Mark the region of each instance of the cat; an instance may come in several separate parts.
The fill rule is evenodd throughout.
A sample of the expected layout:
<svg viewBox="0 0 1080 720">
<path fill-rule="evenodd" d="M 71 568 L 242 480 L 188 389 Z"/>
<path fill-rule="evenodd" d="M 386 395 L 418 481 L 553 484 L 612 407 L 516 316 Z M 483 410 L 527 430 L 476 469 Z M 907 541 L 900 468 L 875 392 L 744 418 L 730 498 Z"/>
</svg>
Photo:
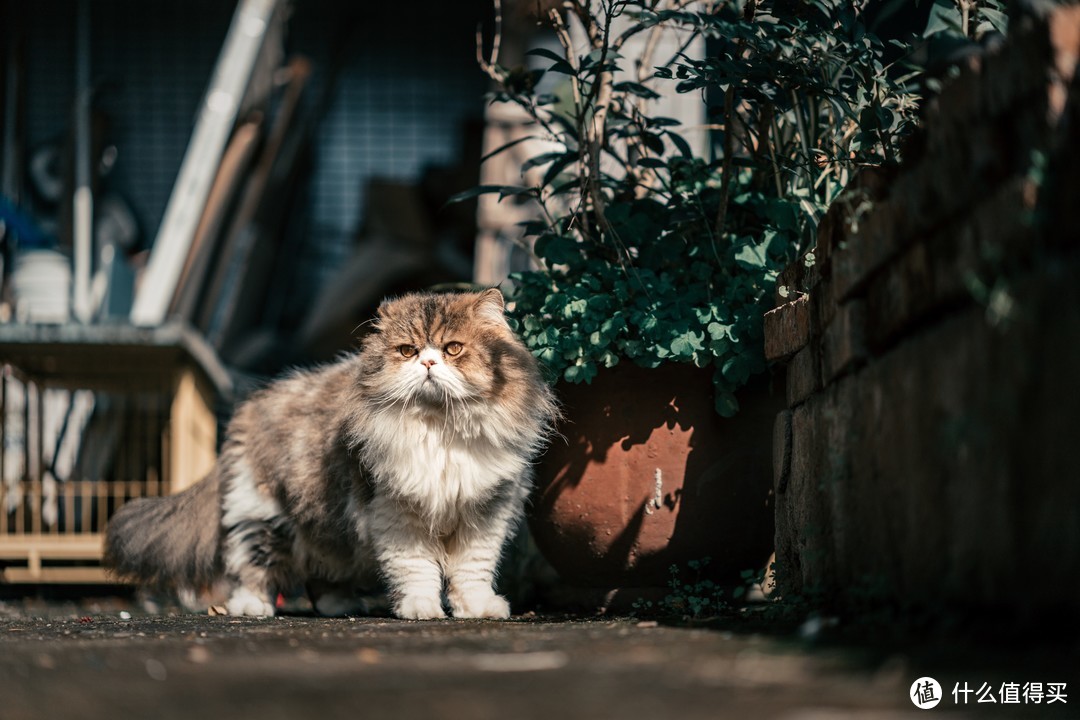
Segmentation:
<svg viewBox="0 0 1080 720">
<path fill-rule="evenodd" d="M 318 370 L 296 372 L 260 390 L 235 410 L 217 464 L 205 479 L 172 497 L 136 500 L 120 508 L 107 527 L 105 563 L 118 577 L 188 595 L 211 586 L 224 593 L 229 615 L 273 616 L 277 593 L 303 582 L 316 594 L 315 609 L 330 616 L 346 612 L 351 590 L 381 585 L 388 594 L 392 613 L 403 619 L 445 618 L 443 594 L 456 618 L 507 618 L 510 604 L 493 589 L 497 563 L 507 538 L 521 518 L 531 486 L 531 459 L 543 448 L 559 409 L 534 357 L 510 329 L 499 289 L 480 293 L 412 294 L 383 302 L 358 351 Z"/>
</svg>

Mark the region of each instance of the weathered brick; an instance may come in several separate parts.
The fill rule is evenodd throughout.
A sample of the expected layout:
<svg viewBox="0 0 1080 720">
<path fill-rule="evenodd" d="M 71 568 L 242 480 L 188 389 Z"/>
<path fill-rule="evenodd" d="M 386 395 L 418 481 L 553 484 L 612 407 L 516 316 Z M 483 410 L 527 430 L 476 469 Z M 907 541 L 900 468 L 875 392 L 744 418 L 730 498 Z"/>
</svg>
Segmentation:
<svg viewBox="0 0 1080 720">
<path fill-rule="evenodd" d="M 835 315 L 838 302 L 834 292 L 835 284 L 830 280 L 823 280 L 811 294 L 811 308 L 813 325 L 820 333 L 831 323 Z"/>
<path fill-rule="evenodd" d="M 860 222 L 858 231 L 849 237 L 844 248 L 835 252 L 832 261 L 832 276 L 837 296 L 842 299 L 850 297 L 863 289 L 874 273 L 900 249 L 904 240 L 907 208 L 899 204 L 896 197 L 891 197 L 878 205 Z"/>
<path fill-rule="evenodd" d="M 790 410 L 784 410 L 777 414 L 774 426 L 772 447 L 773 451 L 774 489 L 777 495 L 784 493 L 787 488 L 791 470 L 792 414 Z"/>
<path fill-rule="evenodd" d="M 795 354 L 788 363 L 786 370 L 786 384 L 787 400 L 789 407 L 793 407 L 804 401 L 815 392 L 821 388 L 821 376 L 819 366 L 819 352 L 816 345 L 812 343 Z"/>
<path fill-rule="evenodd" d="M 1046 69 L 1051 56 L 1047 26 L 1043 25 L 1031 31 L 1014 34 L 1007 45 L 995 52 L 988 53 L 985 60 L 980 102 L 985 114 L 991 117 L 1002 114 L 1036 94 L 1045 93 Z"/>
<path fill-rule="evenodd" d="M 927 115 L 923 123 L 932 134 L 943 125 L 961 125 L 982 117 L 981 95 L 983 59 L 976 54 L 961 61 L 958 68 L 958 75 L 949 82 L 948 91 L 940 94 L 937 98 L 936 112 L 934 116 Z"/>
<path fill-rule="evenodd" d="M 867 356 L 866 337 L 866 302 L 860 299 L 847 302 L 838 307 L 836 317 L 823 334 L 821 368 L 823 385 L 827 384 L 865 360 Z"/>
<path fill-rule="evenodd" d="M 902 256 L 892 263 L 868 289 L 866 303 L 868 338 L 871 347 L 877 349 L 889 344 L 933 305 L 933 275 L 925 243 L 919 243 L 911 248 Z"/>
<path fill-rule="evenodd" d="M 785 360 L 800 350 L 810 341 L 813 331 L 808 295 L 803 295 L 798 298 L 766 313 L 764 317 L 765 353 L 766 359 L 770 361 Z"/>
<path fill-rule="evenodd" d="M 864 168 L 857 173 L 830 206 L 818 227 L 815 252 L 821 276 L 826 279 L 831 273 L 831 259 L 834 252 L 840 244 L 846 240 L 851 233 L 853 224 L 857 226 L 865 215 L 878 203 L 886 197 L 895 174 L 893 168 Z"/>
</svg>

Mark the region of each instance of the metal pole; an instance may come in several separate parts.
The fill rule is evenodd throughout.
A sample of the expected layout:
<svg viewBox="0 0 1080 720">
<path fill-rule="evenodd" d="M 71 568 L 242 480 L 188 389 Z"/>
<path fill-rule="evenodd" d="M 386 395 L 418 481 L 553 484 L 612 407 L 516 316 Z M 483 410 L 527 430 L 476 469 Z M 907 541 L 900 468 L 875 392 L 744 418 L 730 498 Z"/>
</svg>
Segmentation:
<svg viewBox="0 0 1080 720">
<path fill-rule="evenodd" d="M 92 91 L 90 85 L 90 28 L 89 0 L 79 0 L 78 5 L 76 52 L 76 84 L 77 92 L 75 188 L 74 197 L 74 291 L 73 306 L 76 319 L 82 323 L 88 323 L 91 318 L 90 282 L 92 255 L 93 212 L 92 177 L 92 149 L 90 108 Z"/>
</svg>

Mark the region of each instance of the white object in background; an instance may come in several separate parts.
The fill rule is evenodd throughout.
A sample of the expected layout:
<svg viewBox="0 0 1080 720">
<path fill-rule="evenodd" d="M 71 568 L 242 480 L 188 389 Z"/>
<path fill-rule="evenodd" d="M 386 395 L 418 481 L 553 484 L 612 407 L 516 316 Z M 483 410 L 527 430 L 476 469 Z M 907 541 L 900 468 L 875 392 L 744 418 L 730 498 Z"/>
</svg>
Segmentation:
<svg viewBox="0 0 1080 720">
<path fill-rule="evenodd" d="M 39 323 L 63 323 L 68 321 L 70 316 L 71 280 L 71 268 L 69 259 L 58 251 L 41 249 L 18 252 L 15 260 L 12 281 L 16 304 L 15 315 L 17 321 Z"/>
<path fill-rule="evenodd" d="M 170 198 L 130 315 L 133 325 L 158 326 L 164 321 L 224 150 L 252 76 L 254 68 L 281 0 L 241 0 L 234 15 Z"/>
</svg>

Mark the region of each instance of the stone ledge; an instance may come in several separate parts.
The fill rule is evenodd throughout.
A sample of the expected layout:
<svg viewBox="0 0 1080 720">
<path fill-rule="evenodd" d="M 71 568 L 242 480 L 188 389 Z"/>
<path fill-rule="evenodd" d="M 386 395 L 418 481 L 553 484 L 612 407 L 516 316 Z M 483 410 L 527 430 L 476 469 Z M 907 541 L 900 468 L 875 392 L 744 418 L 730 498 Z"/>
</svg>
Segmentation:
<svg viewBox="0 0 1080 720">
<path fill-rule="evenodd" d="M 808 295 L 803 295 L 798 298 L 766 313 L 764 317 L 765 355 L 768 361 L 786 360 L 807 345 L 813 334 L 813 326 L 810 309 L 810 299 Z"/>
</svg>

